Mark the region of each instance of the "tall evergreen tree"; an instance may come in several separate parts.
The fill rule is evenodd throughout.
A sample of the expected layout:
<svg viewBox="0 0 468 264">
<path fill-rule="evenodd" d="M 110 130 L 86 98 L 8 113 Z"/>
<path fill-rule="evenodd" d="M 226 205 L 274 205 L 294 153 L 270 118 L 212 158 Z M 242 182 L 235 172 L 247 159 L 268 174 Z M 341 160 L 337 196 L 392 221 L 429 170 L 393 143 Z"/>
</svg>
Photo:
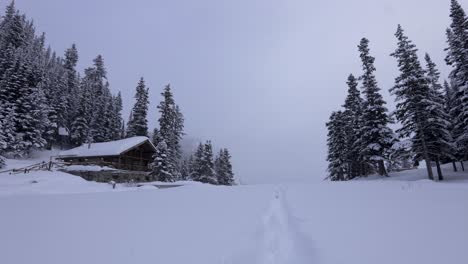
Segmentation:
<svg viewBox="0 0 468 264">
<path fill-rule="evenodd" d="M 109 121 L 112 120 L 111 113 L 112 112 L 111 105 L 113 102 L 109 88 L 109 84 L 107 81 L 107 72 L 104 65 L 104 61 L 101 55 L 98 55 L 93 61 L 93 69 L 90 73 L 92 77 L 87 81 L 90 81 L 91 92 L 93 96 L 91 103 L 91 120 L 89 125 L 91 137 L 93 138 L 93 142 L 103 142 L 112 140 L 112 135 Z"/>
<path fill-rule="evenodd" d="M 204 145 L 203 151 L 203 155 L 201 167 L 201 174 L 200 181 L 205 183 L 216 184 L 217 184 L 217 180 L 215 175 L 214 172 L 214 159 L 213 150 L 212 146 L 211 141 L 207 141 Z"/>
<path fill-rule="evenodd" d="M 451 0 L 451 7 L 450 11 L 451 23 L 450 27 L 447 31 L 448 53 L 446 59 L 447 64 L 453 68 L 449 76 L 457 93 L 454 96 L 454 102 L 452 112 L 455 116 L 453 133 L 459 154 L 463 158 L 468 158 L 468 19 L 465 12 L 457 0 Z"/>
<path fill-rule="evenodd" d="M 347 161 L 348 167 L 346 171 L 346 178 L 349 179 L 354 178 L 360 175 L 365 175 L 364 169 L 366 168 L 365 163 L 361 154 L 361 148 L 360 144 L 362 122 L 363 106 L 363 101 L 359 92 L 357 79 L 351 74 L 350 74 L 347 81 L 348 89 L 348 94 L 345 101 L 344 107 L 343 118 L 345 125 L 344 129 L 347 137 L 346 142 L 346 156 L 343 158 Z"/>
<path fill-rule="evenodd" d="M 411 137 L 413 152 L 418 155 L 419 159 L 424 159 L 426 164 L 429 179 L 434 179 L 431 164 L 431 156 L 429 146 L 431 137 L 430 122 L 431 116 L 429 113 L 432 106 L 431 90 L 427 79 L 418 58 L 416 46 L 404 34 L 403 28 L 399 25 L 395 35 L 398 41 L 398 48 L 390 55 L 397 59 L 400 74 L 395 80 L 395 86 L 390 90 L 396 97 L 397 105 L 397 109 L 395 113 L 402 126 L 398 131 L 403 137 Z"/>
<path fill-rule="evenodd" d="M 65 51 L 65 57 L 64 64 L 66 83 L 66 91 L 68 95 L 66 102 L 68 110 L 67 113 L 67 119 L 66 126 L 68 130 L 71 130 L 71 126 L 77 114 L 76 111 L 78 109 L 80 93 L 79 86 L 79 76 L 77 72 L 76 67 L 78 60 L 78 53 L 75 43 L 70 48 Z"/>
<path fill-rule="evenodd" d="M 215 160 L 214 165 L 214 169 L 216 178 L 219 185 L 234 185 L 235 181 L 234 180 L 234 174 L 232 170 L 232 166 L 230 161 L 231 157 L 228 150 L 226 149 L 221 149 Z"/>
<path fill-rule="evenodd" d="M 173 174 L 177 177 L 181 176 L 180 169 L 180 163 L 182 154 L 180 144 L 183 135 L 184 121 L 184 117 L 175 101 L 169 83 L 161 94 L 163 98 L 158 107 L 160 113 L 159 124 L 159 136 L 167 142 L 171 162 L 174 169 Z"/>
<path fill-rule="evenodd" d="M 327 178 L 333 181 L 341 181 L 346 180 L 346 172 L 348 168 L 348 165 L 345 159 L 347 154 L 345 148 L 347 140 L 345 129 L 344 129 L 346 124 L 343 115 L 343 111 L 336 111 L 331 114 L 329 121 L 326 125 L 328 130 L 327 139 L 328 153 L 327 157 L 328 165 L 328 171 L 329 175 Z"/>
<path fill-rule="evenodd" d="M 450 118 L 445 109 L 445 98 L 442 91 L 443 87 L 439 82 L 440 74 L 430 56 L 426 52 L 425 56 L 426 66 L 426 74 L 429 85 L 429 93 L 430 107 L 428 111 L 430 118 L 428 121 L 430 124 L 428 128 L 429 130 L 428 149 L 431 155 L 431 159 L 436 162 L 439 181 L 443 179 L 443 177 L 440 165 L 441 160 L 446 159 L 452 159 L 454 158 L 452 154 L 454 150 L 452 144 L 453 140 L 449 130 L 450 124 Z"/>
<path fill-rule="evenodd" d="M 365 98 L 363 111 L 361 136 L 360 140 L 361 148 L 361 152 L 365 161 L 374 162 L 378 164 L 378 171 L 380 175 L 387 175 L 384 161 L 387 159 L 387 152 L 392 146 L 395 141 L 395 137 L 392 130 L 388 126 L 391 121 L 387 113 L 386 103 L 381 94 L 374 73 L 376 70 L 374 64 L 375 58 L 369 54 L 369 41 L 363 37 L 358 47 L 362 63 L 363 75 L 361 76 L 363 93 Z"/>
<path fill-rule="evenodd" d="M 86 68 L 84 77 L 81 81 L 77 108 L 75 112 L 75 116 L 73 121 L 71 125 L 70 135 L 72 142 L 76 145 L 80 145 L 85 143 L 88 139 L 90 135 L 90 123 L 92 119 L 92 103 L 91 101 L 93 97 L 92 89 L 93 77 L 94 68 Z"/>
<path fill-rule="evenodd" d="M 169 159 L 167 145 L 163 139 L 162 141 L 160 141 L 156 148 L 156 152 L 154 156 L 154 161 L 152 164 L 152 170 L 150 174 L 155 180 L 165 182 L 172 182 L 174 181 L 174 177 L 171 173 L 172 170 L 170 166 L 171 166 Z"/>
<path fill-rule="evenodd" d="M 148 99 L 148 88 L 146 88 L 145 82 L 143 78 L 141 78 L 136 88 L 136 92 L 135 99 L 136 97 L 136 102 L 132 110 L 131 117 L 127 125 L 127 130 L 126 134 L 127 137 L 140 136 L 148 136 L 148 124 L 147 117 L 149 100 Z"/>
<path fill-rule="evenodd" d="M 193 159 L 190 170 L 191 172 L 191 179 L 195 181 L 200 181 L 202 176 L 202 165 L 204 157 L 204 145 L 200 142 L 197 148 L 194 153 L 193 158 Z"/>
<path fill-rule="evenodd" d="M 457 133 L 455 129 L 457 124 L 456 122 L 458 115 L 455 110 L 458 108 L 456 106 L 457 102 L 456 98 L 457 92 L 457 86 L 452 86 L 446 81 L 444 81 L 445 99 L 445 106 L 444 104 L 445 112 L 448 114 L 450 123 L 448 127 L 449 132 L 453 141 L 453 154 L 452 152 L 453 158 L 452 162 L 454 171 L 457 171 L 456 161 L 462 161 L 463 157 L 462 152 L 458 145 L 456 144 L 454 135 Z"/>
</svg>

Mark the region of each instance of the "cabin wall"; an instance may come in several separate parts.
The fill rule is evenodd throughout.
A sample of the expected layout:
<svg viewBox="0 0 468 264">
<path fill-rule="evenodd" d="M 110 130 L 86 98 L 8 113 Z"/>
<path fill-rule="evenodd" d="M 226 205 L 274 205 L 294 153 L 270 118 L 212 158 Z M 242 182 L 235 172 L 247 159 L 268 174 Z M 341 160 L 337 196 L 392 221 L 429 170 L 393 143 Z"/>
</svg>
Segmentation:
<svg viewBox="0 0 468 264">
<path fill-rule="evenodd" d="M 74 158 L 64 158 L 63 161 L 68 163 L 72 165 L 91 165 L 106 166 L 111 167 L 122 170 L 139 171 L 149 171 L 149 167 L 150 161 L 146 160 L 137 159 L 136 157 L 132 156 L 113 156 L 111 157 L 94 157 L 78 158 L 80 157 Z"/>
</svg>

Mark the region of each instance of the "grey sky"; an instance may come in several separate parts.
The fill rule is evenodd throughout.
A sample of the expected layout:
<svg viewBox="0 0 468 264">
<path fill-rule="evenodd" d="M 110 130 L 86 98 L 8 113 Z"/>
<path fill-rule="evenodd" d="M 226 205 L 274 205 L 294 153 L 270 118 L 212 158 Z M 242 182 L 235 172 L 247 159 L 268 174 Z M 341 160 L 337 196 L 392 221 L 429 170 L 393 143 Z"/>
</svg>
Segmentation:
<svg viewBox="0 0 468 264">
<path fill-rule="evenodd" d="M 275 182 L 287 180 L 320 180 L 325 176 L 326 140 L 325 123 L 330 113 L 341 105 L 346 94 L 346 79 L 350 72 L 360 75 L 360 63 L 356 47 L 361 37 L 365 36 L 371 40 L 371 52 L 376 58 L 377 78 L 392 111 L 394 103 L 387 93 L 396 75 L 396 61 L 388 55 L 395 49 L 396 42 L 393 35 L 399 22 L 422 52 L 429 52 L 445 76 L 447 69 L 444 63 L 445 29 L 449 24 L 449 0 L 330 0 L 326 1 L 288 0 L 235 0 L 231 1 L 209 0 L 190 1 L 176 0 L 165 1 L 153 0 L 111 1 L 83 0 L 16 0 L 17 7 L 35 21 L 38 31 L 46 31 L 48 43 L 60 54 L 73 43 L 77 44 L 80 57 L 80 69 L 88 66 L 97 54 L 103 54 L 113 92 L 121 90 L 124 98 L 126 117 L 133 102 L 134 89 L 140 76 L 144 76 L 150 88 L 151 112 L 149 117 L 151 128 L 156 125 L 157 116 L 156 105 L 160 99 L 159 94 L 166 82 L 172 84 L 176 100 L 186 117 L 186 132 L 193 138 L 211 139 L 215 145 L 228 147 L 232 153 L 236 174 L 245 182 Z"/>
</svg>

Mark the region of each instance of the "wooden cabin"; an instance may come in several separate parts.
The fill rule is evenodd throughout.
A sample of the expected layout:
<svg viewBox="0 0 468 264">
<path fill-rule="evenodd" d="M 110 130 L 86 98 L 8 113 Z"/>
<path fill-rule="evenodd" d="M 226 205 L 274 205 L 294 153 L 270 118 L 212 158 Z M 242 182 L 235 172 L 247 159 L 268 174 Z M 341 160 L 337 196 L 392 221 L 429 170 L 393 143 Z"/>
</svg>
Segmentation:
<svg viewBox="0 0 468 264">
<path fill-rule="evenodd" d="M 122 170 L 143 171 L 148 171 L 150 163 L 153 161 L 153 156 L 156 152 L 156 148 L 148 138 L 139 136 L 140 137 L 133 137 L 115 141 L 99 143 L 84 144 L 76 148 L 61 152 L 57 158 L 72 165 L 92 165 L 107 166 Z"/>
</svg>

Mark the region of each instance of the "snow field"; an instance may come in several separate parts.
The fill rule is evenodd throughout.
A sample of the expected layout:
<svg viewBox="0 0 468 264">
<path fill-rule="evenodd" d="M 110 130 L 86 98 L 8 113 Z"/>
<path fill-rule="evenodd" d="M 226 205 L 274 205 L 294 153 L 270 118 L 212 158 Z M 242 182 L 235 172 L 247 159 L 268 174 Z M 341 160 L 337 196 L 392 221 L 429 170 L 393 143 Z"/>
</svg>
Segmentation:
<svg viewBox="0 0 468 264">
<path fill-rule="evenodd" d="M 445 166 L 448 181 L 436 183 L 424 179 L 424 170 L 408 171 L 395 174 L 393 178 L 379 178 L 346 182 L 333 182 L 225 187 L 195 184 L 169 189 L 158 189 L 151 186 L 128 188 L 120 185 L 114 191 L 109 184 L 88 182 L 78 177 L 60 172 L 32 172 L 28 174 L 0 175 L 0 263 L 16 264 L 133 263 L 160 263 L 181 264 L 192 263 L 215 264 L 267 264 L 293 263 L 350 264 L 412 264 L 417 263 L 432 264 L 468 264 L 468 176 L 467 172 L 453 173 Z"/>
</svg>

